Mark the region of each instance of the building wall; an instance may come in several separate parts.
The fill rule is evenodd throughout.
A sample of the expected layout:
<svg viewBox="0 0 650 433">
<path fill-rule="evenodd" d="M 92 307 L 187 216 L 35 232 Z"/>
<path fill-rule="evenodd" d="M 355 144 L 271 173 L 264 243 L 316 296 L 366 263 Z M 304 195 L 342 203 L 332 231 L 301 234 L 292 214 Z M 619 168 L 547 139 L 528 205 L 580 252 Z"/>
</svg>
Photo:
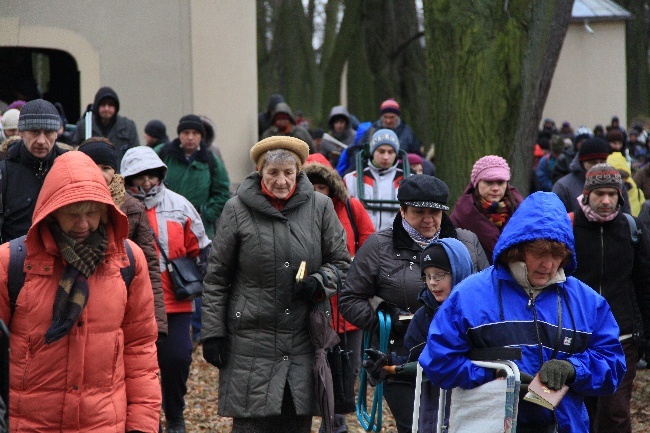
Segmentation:
<svg viewBox="0 0 650 433">
<path fill-rule="evenodd" d="M 627 126 L 626 109 L 626 78 L 625 21 L 616 22 L 593 22 L 588 24 L 594 32 L 590 34 L 582 23 L 570 24 L 553 79 L 543 116 L 553 118 L 559 128 L 564 120 L 570 122 L 574 130 L 581 124 L 593 129 L 596 124 L 608 125 L 613 115 L 618 115 L 621 125 Z"/>
<path fill-rule="evenodd" d="M 232 182 L 239 183 L 251 168 L 247 152 L 257 138 L 257 71 L 256 66 L 255 3 L 235 0 L 137 0 L 87 1 L 52 0 L 33 2 L 18 0 L 3 0 L 0 4 L 0 46 L 24 46 L 60 49 L 69 52 L 77 61 L 80 72 L 81 107 L 91 103 L 98 88 L 106 85 L 114 88 L 120 99 L 120 113 L 135 120 L 140 137 L 147 121 L 158 118 L 166 124 L 170 138 L 176 137 L 176 126 L 181 115 L 190 113 L 203 114 L 213 119 L 217 126 L 217 143 L 222 151 Z"/>
</svg>

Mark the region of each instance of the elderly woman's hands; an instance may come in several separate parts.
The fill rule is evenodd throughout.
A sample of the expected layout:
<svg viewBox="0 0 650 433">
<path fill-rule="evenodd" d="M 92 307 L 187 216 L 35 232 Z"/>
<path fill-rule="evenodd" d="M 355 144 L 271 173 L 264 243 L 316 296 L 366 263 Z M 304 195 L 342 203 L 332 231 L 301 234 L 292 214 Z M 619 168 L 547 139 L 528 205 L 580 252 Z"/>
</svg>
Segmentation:
<svg viewBox="0 0 650 433">
<path fill-rule="evenodd" d="M 203 356 L 206 361 L 211 364 L 218 368 L 224 367 L 225 361 L 224 351 L 225 345 L 225 337 L 215 337 L 207 339 L 203 342 Z"/>
<path fill-rule="evenodd" d="M 299 300 L 303 300 L 314 303 L 324 300 L 325 293 L 318 279 L 313 276 L 309 276 L 294 285 L 291 301 L 294 302 Z"/>
</svg>

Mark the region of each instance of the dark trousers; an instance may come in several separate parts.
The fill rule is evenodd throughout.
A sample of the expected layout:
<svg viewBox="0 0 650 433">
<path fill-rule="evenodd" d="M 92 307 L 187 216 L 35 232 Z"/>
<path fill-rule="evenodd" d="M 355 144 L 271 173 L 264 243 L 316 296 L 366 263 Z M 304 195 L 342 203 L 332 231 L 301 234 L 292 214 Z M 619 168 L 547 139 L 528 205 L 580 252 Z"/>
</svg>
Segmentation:
<svg viewBox="0 0 650 433">
<path fill-rule="evenodd" d="M 384 381 L 384 397 L 389 407 L 397 425 L 398 433 L 410 433 L 412 430 L 412 426 L 414 403 L 415 387 L 413 383 L 389 380 Z"/>
<path fill-rule="evenodd" d="M 186 383 L 189 375 L 192 351 L 192 346 L 190 338 L 190 321 L 191 313 L 176 313 L 167 315 L 168 321 L 168 334 L 158 346 L 158 361 L 161 374 L 162 398 L 162 404 L 168 426 L 180 422 L 183 418 L 183 411 L 185 406 L 184 397 L 187 391 Z"/>
<path fill-rule="evenodd" d="M 233 424 L 232 433 L 307 433 L 311 432 L 312 416 L 297 416 L 292 398 L 289 384 L 286 382 L 284 390 L 281 415 L 257 418 L 233 418 Z"/>
<path fill-rule="evenodd" d="M 625 355 L 627 370 L 621 384 L 617 390 L 613 395 L 596 397 L 586 397 L 585 402 L 588 412 L 590 420 L 590 433 L 596 433 L 612 432 L 623 433 L 631 433 L 631 420 L 630 405 L 634 379 L 636 375 L 636 365 L 638 361 L 638 347 L 634 342 L 632 337 L 621 342 Z"/>
</svg>

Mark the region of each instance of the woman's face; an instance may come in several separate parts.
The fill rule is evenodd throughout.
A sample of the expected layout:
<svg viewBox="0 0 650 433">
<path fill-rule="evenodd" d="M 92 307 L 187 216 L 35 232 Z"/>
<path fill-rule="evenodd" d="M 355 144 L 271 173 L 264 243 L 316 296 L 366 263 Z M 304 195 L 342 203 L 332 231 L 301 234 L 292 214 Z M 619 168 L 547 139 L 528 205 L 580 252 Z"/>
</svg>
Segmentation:
<svg viewBox="0 0 650 433">
<path fill-rule="evenodd" d="M 292 190 L 296 182 L 297 174 L 297 166 L 295 162 L 286 162 L 284 163 L 268 163 L 262 170 L 262 181 L 267 189 L 276 197 L 280 199 L 286 198 Z"/>
<path fill-rule="evenodd" d="M 160 180 L 158 176 L 152 175 L 140 175 L 133 178 L 131 182 L 132 182 L 133 186 L 138 187 L 142 187 L 145 192 L 149 192 L 150 189 L 159 184 Z"/>
<path fill-rule="evenodd" d="M 330 190 L 329 186 L 325 184 L 315 183 L 314 185 L 313 183 L 314 190 L 323 194 L 329 197 L 330 191 Z"/>
<path fill-rule="evenodd" d="M 532 286 L 537 287 L 544 286 L 549 280 L 555 276 L 561 263 L 563 258 L 553 256 L 551 253 L 537 254 L 526 251 L 524 260 L 527 268 L 527 276 L 528 280 Z"/>
<path fill-rule="evenodd" d="M 72 205 L 68 205 L 56 210 L 53 215 L 62 231 L 67 235 L 71 237 L 78 242 L 82 242 L 90 236 L 98 227 L 101 220 L 102 209 L 99 205 L 92 209 L 85 211 L 75 210 Z"/>
<path fill-rule="evenodd" d="M 452 282 L 451 273 L 442 269 L 435 267 L 427 267 L 424 271 L 427 287 L 438 303 L 441 303 L 449 297 L 452 286 Z"/>
<path fill-rule="evenodd" d="M 485 200 L 489 202 L 497 202 L 502 200 L 505 194 L 507 186 L 507 181 L 503 180 L 499 180 L 491 181 L 480 180 L 477 186 L 478 192 L 481 197 Z"/>
<path fill-rule="evenodd" d="M 442 215 L 442 211 L 438 209 L 413 207 L 414 206 L 407 206 L 405 211 L 400 207 L 401 216 L 407 223 L 421 234 L 424 238 L 432 238 L 439 229 L 441 225 Z"/>
<path fill-rule="evenodd" d="M 106 182 L 108 186 L 111 182 L 115 173 L 115 169 L 108 165 L 102 164 L 97 164 L 100 169 L 104 178 Z"/>
</svg>

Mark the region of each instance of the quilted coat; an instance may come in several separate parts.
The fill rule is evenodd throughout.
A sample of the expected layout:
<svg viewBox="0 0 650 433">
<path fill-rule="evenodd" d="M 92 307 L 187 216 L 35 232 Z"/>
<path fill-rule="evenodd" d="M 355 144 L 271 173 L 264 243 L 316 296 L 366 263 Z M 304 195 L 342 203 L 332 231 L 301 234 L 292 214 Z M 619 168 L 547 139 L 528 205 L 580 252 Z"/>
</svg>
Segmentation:
<svg viewBox="0 0 650 433">
<path fill-rule="evenodd" d="M 226 361 L 219 373 L 219 415 L 233 417 L 264 417 L 280 415 L 285 384 L 290 387 L 297 415 L 312 415 L 316 413 L 313 373 L 314 349 L 310 339 L 308 324 L 310 305 L 304 301 L 291 301 L 295 277 L 301 261 L 307 261 L 307 273 L 315 276 L 322 283 L 328 298 L 335 293 L 334 274 L 330 266 L 336 266 L 344 279 L 351 261 L 346 246 L 346 237 L 329 198 L 315 191 L 303 172 L 298 175 L 296 190 L 282 211 L 276 210 L 261 192 L 261 176 L 256 172 L 249 175 L 238 188 L 238 195 L 226 202 L 214 240 L 204 283 L 202 318 L 202 338 L 227 337 Z"/>
<path fill-rule="evenodd" d="M 32 226 L 26 236 L 25 283 L 17 298 L 16 307 L 12 315 L 9 305 L 7 282 L 9 259 L 8 242 L 0 247 L 0 318 L 8 323 L 11 334 L 10 381 L 10 432 L 74 432 L 85 431 L 122 433 L 129 431 L 158 432 L 161 399 L 156 352 L 157 325 L 154 316 L 153 296 L 145 256 L 139 247 L 129 241 L 135 260 L 135 275 L 128 290 L 119 270 L 128 265 L 124 242 L 128 232 L 127 217 L 116 208 L 101 173 L 91 159 L 80 152 L 69 152 L 57 159 L 45 181 L 36 204 Z M 104 258 L 88 280 L 89 292 L 87 304 L 69 334 L 50 344 L 44 344 L 44 335 L 51 323 L 54 298 L 65 265 L 55 241 L 48 228 L 49 216 L 58 209 L 69 204 L 87 200 L 97 201 L 108 205 L 109 221 L 107 225 L 108 246 Z"/>
</svg>

